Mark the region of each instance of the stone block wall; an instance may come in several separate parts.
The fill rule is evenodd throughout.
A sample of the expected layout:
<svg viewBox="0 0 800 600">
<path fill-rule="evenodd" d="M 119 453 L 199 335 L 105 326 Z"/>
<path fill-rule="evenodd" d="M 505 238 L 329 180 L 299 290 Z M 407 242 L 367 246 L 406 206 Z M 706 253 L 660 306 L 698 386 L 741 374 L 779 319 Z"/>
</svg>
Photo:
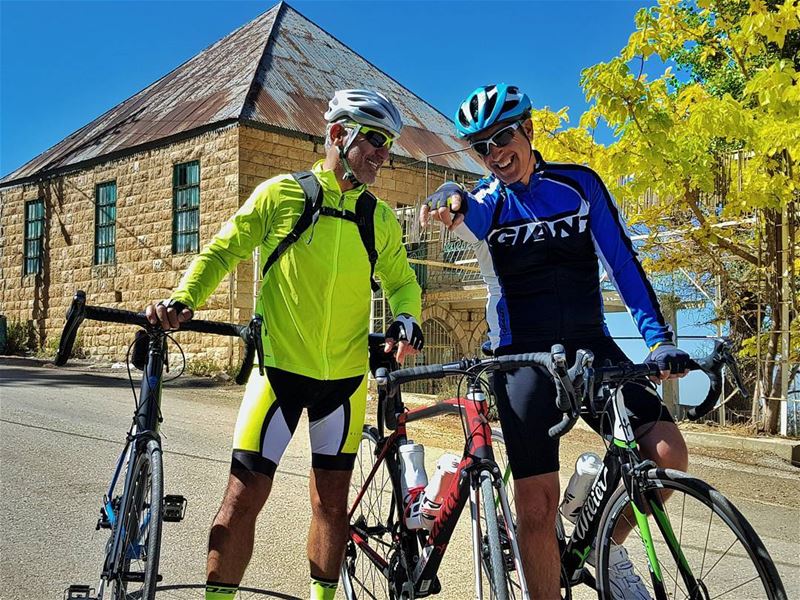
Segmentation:
<svg viewBox="0 0 800 600">
<path fill-rule="evenodd" d="M 40 340 L 53 345 L 60 335 L 65 313 L 76 289 L 86 290 L 88 303 L 139 311 L 151 300 L 167 297 L 192 259 L 192 254 L 173 255 L 172 248 L 173 165 L 196 160 L 200 160 L 200 244 L 206 243 L 218 229 L 223 219 L 237 208 L 238 162 L 237 128 L 226 128 L 160 148 L 145 151 L 89 168 L 39 182 L 0 189 L 2 236 L 0 310 L 11 321 L 32 321 Z M 95 223 L 95 185 L 115 180 L 117 189 L 116 237 L 116 265 L 94 265 Z M 123 360 L 132 332 L 132 327 L 86 321 L 81 328 L 81 338 L 91 357 L 115 361 Z M 45 208 L 45 228 L 42 273 L 23 276 L 24 213 L 25 201 L 43 197 Z M 203 313 L 204 318 L 230 320 L 230 281 L 223 281 Z M 178 337 L 185 351 L 196 354 L 209 342 L 188 332 Z M 231 343 L 221 339 L 213 345 L 220 360 L 227 357 Z"/>
</svg>

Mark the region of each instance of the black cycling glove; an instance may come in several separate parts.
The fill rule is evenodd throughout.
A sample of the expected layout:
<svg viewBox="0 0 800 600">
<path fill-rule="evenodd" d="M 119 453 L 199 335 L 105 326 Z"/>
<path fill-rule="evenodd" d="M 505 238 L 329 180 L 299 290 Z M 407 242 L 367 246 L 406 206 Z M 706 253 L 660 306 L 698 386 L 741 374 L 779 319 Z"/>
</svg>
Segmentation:
<svg viewBox="0 0 800 600">
<path fill-rule="evenodd" d="M 407 341 L 415 350 L 421 350 L 424 345 L 424 339 L 423 332 L 413 316 L 406 314 L 400 314 L 387 330 L 385 334 L 386 339 L 392 339 L 396 341 Z"/>
<path fill-rule="evenodd" d="M 662 343 L 649 353 L 645 361 L 656 363 L 659 369 L 663 371 L 667 370 L 674 374 L 682 373 L 688 369 L 690 360 L 690 356 L 684 351 L 678 348 L 673 343 Z"/>
<path fill-rule="evenodd" d="M 453 182 L 445 182 L 432 194 L 425 200 L 425 204 L 433 211 L 446 206 L 454 213 L 466 214 L 468 209 L 467 193 L 460 184 Z M 454 196 L 460 196 L 460 204 L 457 210 L 452 210 L 450 199 Z"/>
</svg>

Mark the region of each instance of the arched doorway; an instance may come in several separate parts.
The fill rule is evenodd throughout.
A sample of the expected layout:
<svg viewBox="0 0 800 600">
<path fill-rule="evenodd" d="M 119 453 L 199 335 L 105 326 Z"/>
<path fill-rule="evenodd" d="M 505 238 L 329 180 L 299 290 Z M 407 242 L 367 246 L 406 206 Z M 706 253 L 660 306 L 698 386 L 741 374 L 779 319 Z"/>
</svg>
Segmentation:
<svg viewBox="0 0 800 600">
<path fill-rule="evenodd" d="M 458 347 L 449 328 L 442 322 L 435 318 L 429 318 L 422 323 L 422 328 L 425 339 L 425 344 L 422 352 L 415 357 L 414 365 L 448 363 L 460 358 Z M 449 386 L 452 382 L 445 380 L 432 380 L 412 382 L 404 386 L 405 390 L 412 393 L 437 394 L 445 387 Z"/>
</svg>

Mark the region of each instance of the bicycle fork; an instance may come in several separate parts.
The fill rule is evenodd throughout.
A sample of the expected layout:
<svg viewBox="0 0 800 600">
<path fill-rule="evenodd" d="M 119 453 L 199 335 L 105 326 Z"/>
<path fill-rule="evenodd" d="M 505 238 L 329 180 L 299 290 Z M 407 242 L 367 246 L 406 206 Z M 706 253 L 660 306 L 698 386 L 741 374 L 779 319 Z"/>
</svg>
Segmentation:
<svg viewBox="0 0 800 600">
<path fill-rule="evenodd" d="M 647 515 L 641 507 L 649 506 L 655 522 L 664 539 L 671 554 L 679 567 L 680 575 L 690 594 L 689 600 L 702 600 L 703 587 L 696 579 L 683 553 L 682 549 L 673 529 L 667 512 L 664 507 L 662 499 L 655 495 L 646 500 L 641 484 L 636 486 L 636 490 L 632 496 L 636 498 L 630 502 L 648 559 L 648 565 L 654 590 L 656 595 L 656 600 L 667 600 L 668 596 L 665 589 L 663 575 L 660 564 L 656 553 L 650 526 Z"/>
</svg>

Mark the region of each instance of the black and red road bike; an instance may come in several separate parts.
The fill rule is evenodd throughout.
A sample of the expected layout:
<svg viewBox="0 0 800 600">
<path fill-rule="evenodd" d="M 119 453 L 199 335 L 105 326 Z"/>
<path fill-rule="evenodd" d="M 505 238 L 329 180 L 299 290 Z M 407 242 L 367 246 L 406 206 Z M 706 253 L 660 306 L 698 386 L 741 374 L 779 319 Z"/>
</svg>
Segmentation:
<svg viewBox="0 0 800 600">
<path fill-rule="evenodd" d="M 475 598 L 512 599 L 528 597 L 516 535 L 502 472 L 495 460 L 487 399 L 490 394 L 487 375 L 493 371 L 514 369 L 541 363 L 542 358 L 531 355 L 513 355 L 486 359 L 467 359 L 447 364 L 423 366 L 391 371 L 382 367 L 375 372 L 378 389 L 377 426 L 365 426 L 354 472 L 353 483 L 357 491 L 349 516 L 349 535 L 341 575 L 346 598 L 406 599 L 421 598 L 442 591 L 437 573 L 459 518 L 468 502 L 470 507 Z M 408 529 L 405 524 L 398 448 L 407 441 L 407 427 L 411 423 L 443 414 L 457 414 L 462 418 L 464 445 L 457 477 L 453 479 L 439 513 L 430 529 Z M 399 391 L 402 384 L 417 380 L 450 377 L 460 377 L 459 390 L 465 389 L 465 395 L 413 410 L 406 410 Z"/>
</svg>

